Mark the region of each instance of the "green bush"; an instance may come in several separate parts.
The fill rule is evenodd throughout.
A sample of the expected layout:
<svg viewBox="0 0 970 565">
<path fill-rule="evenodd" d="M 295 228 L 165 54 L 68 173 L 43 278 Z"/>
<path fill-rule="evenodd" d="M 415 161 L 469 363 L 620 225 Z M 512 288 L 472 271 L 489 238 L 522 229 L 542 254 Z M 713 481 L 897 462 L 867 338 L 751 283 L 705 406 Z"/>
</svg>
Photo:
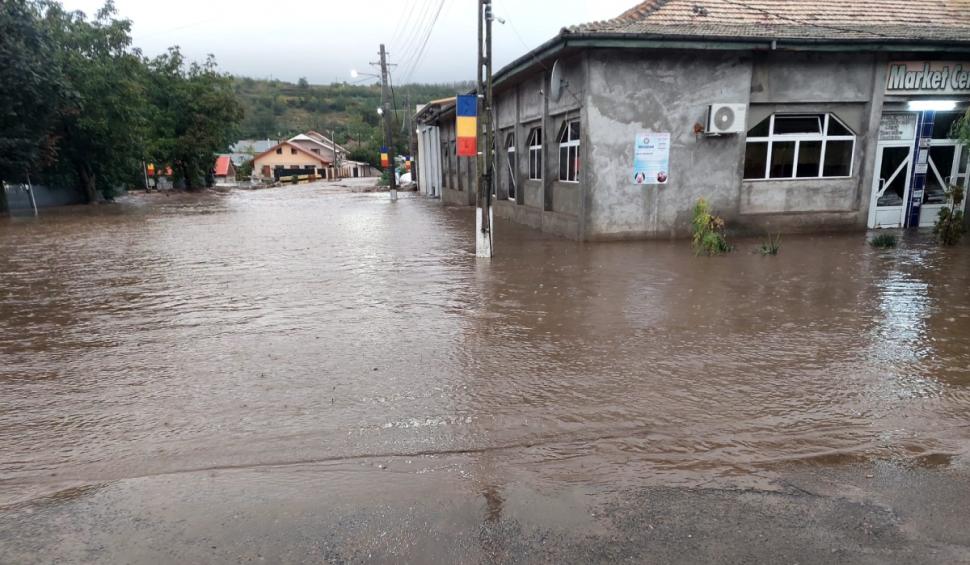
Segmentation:
<svg viewBox="0 0 970 565">
<path fill-rule="evenodd" d="M 378 186 L 383 187 L 390 187 L 390 173 L 391 175 L 390 168 L 382 172 L 378 180 Z"/>
<path fill-rule="evenodd" d="M 896 248 L 898 241 L 896 234 L 886 233 L 882 233 L 872 238 L 869 242 L 873 247 L 886 249 L 887 248 Z"/>
<path fill-rule="evenodd" d="M 934 226 L 934 234 L 938 242 L 944 245 L 954 245 L 960 241 L 966 229 L 964 221 L 964 212 L 956 209 L 961 206 L 964 198 L 964 188 L 959 186 L 951 186 L 947 192 L 948 204 L 940 210 L 938 218 Z"/>
<path fill-rule="evenodd" d="M 766 240 L 760 245 L 759 252 L 764 256 L 773 256 L 777 255 L 780 249 L 780 234 L 774 237 L 769 233 Z"/>
<path fill-rule="evenodd" d="M 723 219 L 712 214 L 710 206 L 706 199 L 700 198 L 694 207 L 692 224 L 693 228 L 692 244 L 696 255 L 704 254 L 711 256 L 729 252 L 733 249 L 727 242 L 724 236 L 725 223 Z"/>
</svg>

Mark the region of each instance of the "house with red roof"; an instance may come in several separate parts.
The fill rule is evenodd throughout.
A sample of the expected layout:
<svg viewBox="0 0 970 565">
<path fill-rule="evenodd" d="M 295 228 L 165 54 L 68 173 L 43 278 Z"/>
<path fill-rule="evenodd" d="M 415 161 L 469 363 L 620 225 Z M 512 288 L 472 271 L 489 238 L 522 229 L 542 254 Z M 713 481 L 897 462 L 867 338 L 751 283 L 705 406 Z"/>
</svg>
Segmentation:
<svg viewBox="0 0 970 565">
<path fill-rule="evenodd" d="M 230 155 L 221 155 L 217 157 L 214 168 L 215 185 L 230 185 L 236 183 L 236 169 L 232 162 Z"/>
</svg>

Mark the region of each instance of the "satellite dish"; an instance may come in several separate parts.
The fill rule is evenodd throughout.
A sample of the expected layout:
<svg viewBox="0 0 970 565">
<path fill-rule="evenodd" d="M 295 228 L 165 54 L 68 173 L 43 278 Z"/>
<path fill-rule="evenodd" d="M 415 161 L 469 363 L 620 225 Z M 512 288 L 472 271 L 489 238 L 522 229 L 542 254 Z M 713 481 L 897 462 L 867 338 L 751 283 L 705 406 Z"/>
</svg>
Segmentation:
<svg viewBox="0 0 970 565">
<path fill-rule="evenodd" d="M 550 97 L 552 101 L 558 101 L 562 95 L 562 91 L 565 85 L 565 82 L 562 77 L 562 70 L 558 59 L 553 65 L 551 73 L 550 84 Z"/>
</svg>

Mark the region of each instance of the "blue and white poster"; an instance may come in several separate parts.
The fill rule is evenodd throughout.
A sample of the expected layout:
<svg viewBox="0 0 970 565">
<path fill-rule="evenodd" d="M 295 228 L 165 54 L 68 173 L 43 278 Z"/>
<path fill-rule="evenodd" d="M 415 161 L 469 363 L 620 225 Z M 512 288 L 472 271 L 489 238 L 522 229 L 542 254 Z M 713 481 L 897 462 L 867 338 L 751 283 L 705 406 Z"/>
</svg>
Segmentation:
<svg viewBox="0 0 970 565">
<path fill-rule="evenodd" d="M 670 133 L 644 132 L 637 135 L 635 146 L 633 182 L 638 185 L 663 185 L 668 183 L 669 175 Z"/>
</svg>

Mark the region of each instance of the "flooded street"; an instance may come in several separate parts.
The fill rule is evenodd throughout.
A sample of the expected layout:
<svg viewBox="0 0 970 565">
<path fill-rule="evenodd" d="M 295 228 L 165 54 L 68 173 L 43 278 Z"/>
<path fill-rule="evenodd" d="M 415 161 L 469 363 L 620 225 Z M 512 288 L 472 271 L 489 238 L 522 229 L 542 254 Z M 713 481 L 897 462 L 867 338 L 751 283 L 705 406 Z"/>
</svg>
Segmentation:
<svg viewBox="0 0 970 565">
<path fill-rule="evenodd" d="M 776 489 L 780 475 L 855 466 L 960 473 L 970 459 L 970 247 L 941 249 L 924 237 L 906 236 L 897 250 L 874 250 L 862 234 L 783 237 L 780 256 L 767 259 L 753 252 L 759 241 L 743 240 L 727 258 L 694 258 L 687 241 L 576 244 L 503 222 L 497 227 L 496 256 L 489 264 L 473 257 L 472 212 L 408 194 L 392 205 L 385 194 L 343 193 L 304 187 L 225 194 L 131 197 L 116 205 L 0 221 L 0 517 L 0 532 L 12 533 L 27 508 L 68 524 L 63 505 L 127 504 L 196 506 L 171 521 L 189 529 L 236 531 L 201 519 L 207 509 L 245 500 L 278 509 L 328 499 L 328 509 L 418 504 L 415 492 L 438 493 L 463 518 L 446 527 L 474 532 L 510 505 L 526 521 L 531 501 L 545 497 L 550 522 L 595 533 L 596 527 L 564 510 L 589 497 L 617 497 L 641 489 L 712 486 Z M 11 562 L 33 554 L 25 546 L 0 546 L 0 561 Z M 157 552 L 118 554 L 76 553 L 91 558 L 157 559 Z M 283 542 L 275 554 L 280 561 L 299 561 L 304 554 L 286 556 Z M 354 559 L 319 551 L 322 561 Z M 213 556 L 214 560 L 238 561 L 241 553 Z M 43 543 L 43 527 L 24 543 Z M 411 540 L 411 552 L 436 544 Z M 73 532 L 78 548 L 89 533 Z"/>
</svg>

